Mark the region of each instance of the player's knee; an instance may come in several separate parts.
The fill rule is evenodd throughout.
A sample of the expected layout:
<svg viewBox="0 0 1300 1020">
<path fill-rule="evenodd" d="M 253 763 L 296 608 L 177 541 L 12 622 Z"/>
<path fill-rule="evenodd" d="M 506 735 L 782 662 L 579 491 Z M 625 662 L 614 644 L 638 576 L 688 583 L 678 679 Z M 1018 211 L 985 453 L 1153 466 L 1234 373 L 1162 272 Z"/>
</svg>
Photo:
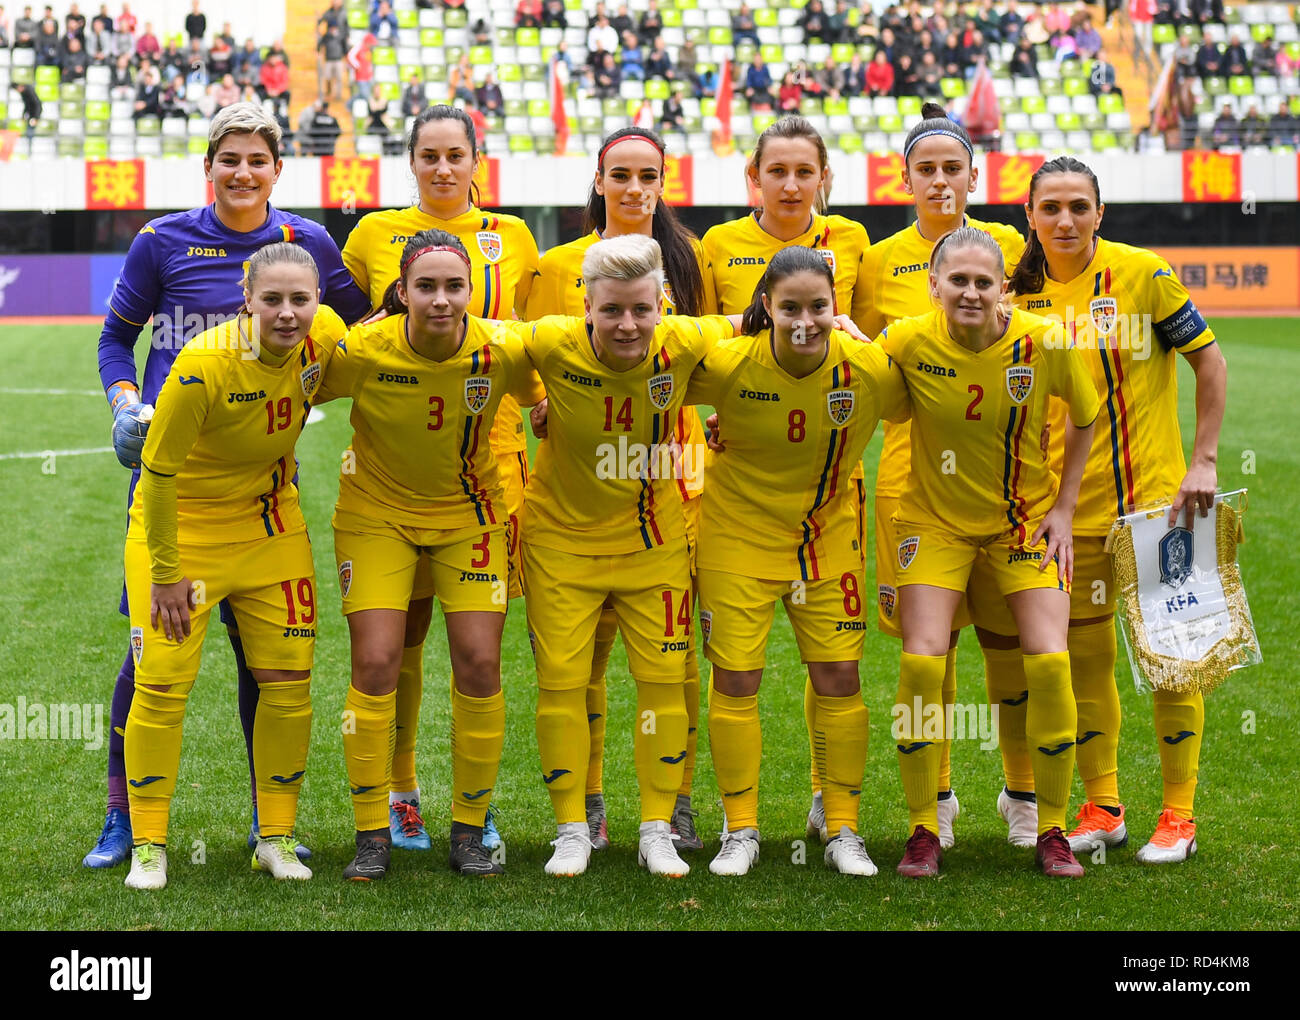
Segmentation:
<svg viewBox="0 0 1300 1020">
<path fill-rule="evenodd" d="M 857 661 L 836 662 L 810 663 L 808 667 L 814 689 L 821 697 L 848 697 L 858 692 L 861 687 Z"/>
<path fill-rule="evenodd" d="M 457 656 L 453 663 L 453 671 L 457 690 L 463 694 L 473 697 L 487 697 L 496 693 L 500 688 L 500 658 L 498 650 L 489 648 L 474 648 Z"/>
<path fill-rule="evenodd" d="M 405 628 L 404 647 L 413 647 L 423 643 L 430 625 L 432 615 L 433 597 L 413 599 L 408 606 Z"/>
<path fill-rule="evenodd" d="M 385 695 L 395 690 L 401 663 L 401 648 L 364 647 L 359 649 L 354 648 L 352 654 L 352 685 L 362 693 L 372 695 Z"/>
</svg>

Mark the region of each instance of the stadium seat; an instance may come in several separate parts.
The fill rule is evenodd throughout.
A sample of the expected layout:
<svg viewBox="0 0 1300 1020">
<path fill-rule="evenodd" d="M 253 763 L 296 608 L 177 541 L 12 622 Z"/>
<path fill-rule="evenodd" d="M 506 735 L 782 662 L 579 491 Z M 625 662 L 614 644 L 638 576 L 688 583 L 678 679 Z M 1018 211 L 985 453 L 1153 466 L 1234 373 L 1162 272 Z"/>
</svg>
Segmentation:
<svg viewBox="0 0 1300 1020">
<path fill-rule="evenodd" d="M 1030 131 L 1022 131 L 1015 134 L 1015 148 L 1022 152 L 1039 150 L 1041 147 L 1040 139 L 1037 133 Z"/>
<path fill-rule="evenodd" d="M 1107 114 L 1122 113 L 1125 109 L 1124 103 L 1121 97 L 1112 93 L 1100 95 L 1097 99 L 1097 107 L 1100 112 Z"/>
<path fill-rule="evenodd" d="M 861 153 L 863 150 L 863 141 L 861 136 L 856 133 L 847 133 L 837 136 L 838 148 L 845 153 Z"/>
<path fill-rule="evenodd" d="M 1108 130 L 1092 131 L 1091 136 L 1092 148 L 1097 151 L 1102 152 L 1119 148 L 1119 142 L 1115 133 Z"/>
</svg>

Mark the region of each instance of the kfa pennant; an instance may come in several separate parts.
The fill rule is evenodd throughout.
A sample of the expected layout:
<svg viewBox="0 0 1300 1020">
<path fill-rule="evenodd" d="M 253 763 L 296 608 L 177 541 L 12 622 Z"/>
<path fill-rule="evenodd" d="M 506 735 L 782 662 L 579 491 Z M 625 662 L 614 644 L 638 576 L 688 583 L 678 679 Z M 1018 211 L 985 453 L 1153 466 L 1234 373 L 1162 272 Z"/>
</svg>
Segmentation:
<svg viewBox="0 0 1300 1020">
<path fill-rule="evenodd" d="M 652 403 L 656 409 L 662 410 L 668 406 L 672 398 L 674 387 L 674 376 L 670 373 L 664 373 L 652 377 L 648 382 L 649 395 Z"/>
<path fill-rule="evenodd" d="M 854 406 L 854 394 L 852 390 L 835 390 L 827 394 L 827 402 L 829 417 L 836 427 L 843 426 L 852 415 Z"/>
<path fill-rule="evenodd" d="M 1022 404 L 1028 396 L 1032 388 L 1034 375 L 1034 369 L 1029 366 L 1020 365 L 1009 367 L 1006 371 L 1006 386 L 1011 399 L 1017 404 Z"/>
<path fill-rule="evenodd" d="M 465 403 L 470 413 L 476 415 L 481 413 L 489 402 L 491 387 L 491 380 L 486 377 L 477 376 L 465 379 Z"/>
</svg>

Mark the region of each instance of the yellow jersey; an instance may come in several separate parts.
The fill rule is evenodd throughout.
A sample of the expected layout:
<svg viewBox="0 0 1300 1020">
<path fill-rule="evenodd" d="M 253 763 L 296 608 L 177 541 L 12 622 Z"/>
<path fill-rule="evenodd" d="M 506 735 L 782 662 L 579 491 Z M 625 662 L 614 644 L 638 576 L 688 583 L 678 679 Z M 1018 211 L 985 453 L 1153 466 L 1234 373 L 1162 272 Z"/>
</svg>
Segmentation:
<svg viewBox="0 0 1300 1020">
<path fill-rule="evenodd" d="M 863 257 L 869 246 L 869 236 L 861 224 L 838 215 L 813 215 L 808 231 L 788 241 L 782 241 L 765 232 L 758 224 L 758 210 L 741 218 L 714 226 L 705 233 L 702 243 L 708 263 L 707 273 L 718 305 L 707 310 L 727 314 L 741 314 L 748 308 L 768 262 L 778 251 L 791 246 L 806 246 L 820 250 L 834 271 L 837 312 L 848 314 L 857 323 L 867 310 L 867 293 L 863 273 Z"/>
<path fill-rule="evenodd" d="M 582 264 L 587 250 L 602 237 L 596 230 L 572 242 L 549 249 L 541 258 L 539 274 L 529 295 L 525 319 L 536 320 L 548 315 L 585 316 Z M 697 412 L 683 407 L 678 416 L 676 433 L 680 443 L 693 449 L 697 464 L 703 465 L 707 457 L 707 447 L 703 427 Z M 702 245 L 697 239 L 691 239 L 703 280 L 702 307 L 705 312 L 712 312 L 716 301 Z M 679 479 L 683 499 L 695 498 L 703 489 L 704 471 L 692 471 Z M 671 285 L 664 283 L 664 315 L 676 314 Z"/>
<path fill-rule="evenodd" d="M 860 567 L 857 492 L 848 482 L 880 418 L 907 416 L 907 390 L 900 370 L 877 344 L 864 344 L 837 330 L 830 333 L 826 358 L 818 369 L 802 379 L 791 376 L 777 363 L 769 330 L 754 336 L 741 336 L 720 343 L 693 373 L 686 401 L 715 405 L 726 428 L 726 451 L 711 463 L 708 489 L 704 496 L 698 563 L 700 567 L 767 579 L 821 580 Z"/>
<path fill-rule="evenodd" d="M 264 361 L 255 356 L 247 338 L 248 316 L 241 315 L 195 337 L 178 353 L 160 392 L 141 458 L 144 471 L 175 480 L 177 531 L 186 544 L 213 545 L 244 542 L 307 530 L 299 505 L 294 448 L 320 384 L 346 326 L 329 307 L 321 305 L 306 338 L 282 359 Z M 153 549 L 154 523 L 146 520 L 138 487 L 130 511 L 132 527 L 146 526 L 154 562 L 178 563 L 173 534 L 166 539 L 167 549 Z M 168 584 L 180 578 L 179 568 L 173 577 L 156 579 Z"/>
<path fill-rule="evenodd" d="M 1088 368 L 1103 403 L 1084 474 L 1074 528 L 1076 535 L 1107 535 L 1115 519 L 1139 506 L 1170 502 L 1187 472 L 1178 419 L 1176 353 L 1189 354 L 1215 343 L 1215 336 L 1166 260 L 1148 250 L 1099 238 L 1093 257 L 1080 275 L 1062 284 L 1047 278 L 1040 293 L 1016 296 L 1016 305 L 1066 325 Z M 1053 461 L 1058 471 L 1063 460 L 1063 408 L 1053 414 L 1051 436 Z"/>
<path fill-rule="evenodd" d="M 905 317 L 922 315 L 933 308 L 929 287 L 929 258 L 935 242 L 926 239 L 914 224 L 872 245 L 864 258 L 868 311 L 863 319 L 855 320 L 864 333 L 875 338 L 891 323 Z M 896 498 L 901 495 L 909 474 L 910 424 L 886 422 L 875 488 L 877 497 Z M 1024 239 L 1013 227 L 1001 223 L 981 221 L 967 217 L 964 224 L 984 231 L 993 237 L 1003 252 L 1005 269 L 1008 274 L 1018 261 L 1025 245 Z"/>
<path fill-rule="evenodd" d="M 519 339 L 494 335 L 494 325 L 468 315 L 464 340 L 455 354 L 440 363 L 414 352 L 407 339 L 405 314 L 352 328 L 339 343 L 315 398 L 317 402 L 351 396 L 354 436 L 344 459 L 337 509 L 411 527 L 447 529 L 506 523 L 508 519 L 497 461 L 487 442 L 488 427 L 507 393 L 528 406 L 545 396 Z"/>
<path fill-rule="evenodd" d="M 581 555 L 623 554 L 660 546 L 685 535 L 677 474 L 699 468 L 688 459 L 679 461 L 672 426 L 685 402 L 691 372 L 719 340 L 733 335 L 728 318 L 668 316 L 659 323 L 644 361 L 630 370 L 616 373 L 597 360 L 586 321 L 578 318 L 553 316 L 531 323 L 501 325 L 521 336 L 549 397 L 548 438 L 538 449 L 536 464 L 526 488 L 523 539 L 538 546 Z"/>
<path fill-rule="evenodd" d="M 399 210 L 383 210 L 364 215 L 351 232 L 342 251 L 343 263 L 359 286 L 368 293 L 373 304 L 378 306 L 387 287 L 399 276 L 401 253 L 408 239 L 421 230 L 435 228 L 453 234 L 463 242 L 470 256 L 472 293 L 468 314 L 486 319 L 510 318 L 523 313 L 538 267 L 538 248 L 525 222 L 518 217 L 481 210 L 473 206 L 459 216 L 449 220 L 437 219 L 414 206 Z M 528 449 L 519 407 L 509 396 L 502 404 L 490 436 L 493 449 L 500 455 L 513 454 Z"/>
<path fill-rule="evenodd" d="M 1066 401 L 1071 420 L 1084 426 L 1095 419 L 1100 403 L 1080 353 L 1061 341 L 1060 326 L 1016 308 L 1002 336 L 984 351 L 974 352 L 953 341 L 942 310 L 893 322 L 879 341 L 901 369 L 909 392 L 912 410 L 910 473 L 896 519 L 912 524 L 934 524 L 954 534 L 985 541 L 1006 535 L 1014 543 L 1027 544 L 1034 523 L 1053 506 L 1059 482 L 1039 444 L 1052 396 Z"/>
</svg>

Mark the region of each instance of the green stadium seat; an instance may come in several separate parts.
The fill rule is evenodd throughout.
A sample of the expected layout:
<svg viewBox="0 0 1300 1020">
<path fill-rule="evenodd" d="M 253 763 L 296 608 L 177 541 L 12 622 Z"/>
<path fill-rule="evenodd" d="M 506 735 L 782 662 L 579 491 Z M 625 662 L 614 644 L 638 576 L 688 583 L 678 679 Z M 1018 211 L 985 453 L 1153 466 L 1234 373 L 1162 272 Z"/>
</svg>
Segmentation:
<svg viewBox="0 0 1300 1020">
<path fill-rule="evenodd" d="M 1125 109 L 1123 98 L 1113 93 L 1098 95 L 1098 111 L 1104 114 L 1123 113 Z"/>
<path fill-rule="evenodd" d="M 521 99 L 509 99 L 505 101 L 504 108 L 505 116 L 510 117 L 518 117 L 527 116 L 527 105 L 525 101 Z"/>
<path fill-rule="evenodd" d="M 428 27 L 420 30 L 420 46 L 426 48 L 441 48 L 444 44 L 445 35 L 442 28 Z"/>
<path fill-rule="evenodd" d="M 1071 96 L 1085 95 L 1090 92 L 1090 84 L 1087 79 L 1079 77 L 1064 77 L 1062 81 L 1063 90 L 1066 95 Z"/>
<path fill-rule="evenodd" d="M 942 93 L 945 98 L 952 98 L 965 96 L 966 92 L 966 85 L 964 80 L 956 78 L 943 78 L 940 82 Z"/>
<path fill-rule="evenodd" d="M 1175 43 L 1177 40 L 1177 33 L 1175 27 L 1171 24 L 1155 24 L 1153 27 L 1153 41 L 1158 45 L 1162 45 L 1168 43 Z"/>
<path fill-rule="evenodd" d="M 444 25 L 449 28 L 465 28 L 468 24 L 468 15 L 466 11 L 462 9 L 447 9 L 444 13 Z"/>
<path fill-rule="evenodd" d="M 554 135 L 541 135 L 535 139 L 535 150 L 537 154 L 544 155 L 550 155 L 554 153 L 556 148 L 556 140 Z"/>
<path fill-rule="evenodd" d="M 877 130 L 887 133 L 894 133 L 904 130 L 904 125 L 903 118 L 897 114 L 886 114 L 879 117 L 877 121 Z"/>
<path fill-rule="evenodd" d="M 1216 96 L 1227 94 L 1227 85 L 1224 79 L 1220 77 L 1208 77 L 1203 80 L 1203 89 L 1205 94 Z"/>
<path fill-rule="evenodd" d="M 598 135 L 602 134 L 603 128 L 603 121 L 601 117 L 589 115 L 579 117 L 579 129 L 582 134 L 593 135 Z"/>
<path fill-rule="evenodd" d="M 716 99 L 708 96 L 700 98 L 700 112 L 703 117 L 713 117 L 716 113 Z"/>
<path fill-rule="evenodd" d="M 778 12 L 775 8 L 758 8 L 753 11 L 753 16 L 757 27 L 776 27 L 779 25 Z"/>
<path fill-rule="evenodd" d="M 84 115 L 84 104 L 80 102 L 59 101 L 58 106 L 60 120 L 81 120 Z"/>
<path fill-rule="evenodd" d="M 470 63 L 474 66 L 487 66 L 494 64 L 493 53 L 493 47 L 484 45 L 476 45 L 470 47 Z"/>
<path fill-rule="evenodd" d="M 61 157 L 80 158 L 84 157 L 84 142 L 82 138 L 61 136 L 56 139 L 56 154 Z"/>
<path fill-rule="evenodd" d="M 1119 148 L 1119 142 L 1115 133 L 1108 130 L 1100 130 L 1091 132 L 1092 148 L 1096 151 L 1106 151 L 1112 149 Z"/>
<path fill-rule="evenodd" d="M 531 154 L 535 152 L 535 140 L 530 134 L 524 133 L 519 134 L 511 134 L 509 137 L 509 151 L 513 154 Z"/>
<path fill-rule="evenodd" d="M 1050 78 L 1040 78 L 1039 85 L 1041 93 L 1045 96 L 1049 96 L 1062 95 L 1064 90 L 1062 79 Z"/>
<path fill-rule="evenodd" d="M 761 134 L 763 131 L 777 120 L 777 116 L 772 113 L 762 113 L 753 115 L 752 122 L 755 135 Z"/>
<path fill-rule="evenodd" d="M 35 68 L 35 81 L 37 85 L 51 85 L 55 87 L 55 94 L 56 98 L 61 79 L 61 74 L 59 66 L 49 65 L 40 65 Z"/>
<path fill-rule="evenodd" d="M 1015 145 L 1017 150 L 1022 152 L 1027 151 L 1034 151 L 1041 148 L 1039 136 L 1036 132 L 1028 131 L 1016 132 L 1015 139 Z"/>
<path fill-rule="evenodd" d="M 523 80 L 523 75 L 521 66 L 516 63 L 507 63 L 497 65 L 497 71 L 498 81 L 503 83 L 508 82 L 519 82 Z"/>
<path fill-rule="evenodd" d="M 1228 88 L 1231 95 L 1238 96 L 1249 96 L 1254 94 L 1254 81 L 1252 77 L 1248 76 L 1231 76 L 1228 81 Z"/>
<path fill-rule="evenodd" d="M 397 66 L 397 59 L 396 50 L 392 47 L 376 46 L 371 49 L 371 55 L 373 63 L 376 67 L 383 66 Z"/>
<path fill-rule="evenodd" d="M 35 79 L 34 68 L 29 66 L 13 66 L 10 71 L 10 79 L 12 83 L 23 84 L 33 84 Z"/>
<path fill-rule="evenodd" d="M 526 82 L 538 82 L 546 80 L 546 68 L 539 64 L 533 63 L 523 64 L 523 80 Z"/>
<path fill-rule="evenodd" d="M 349 9 L 347 16 L 347 21 L 350 29 L 355 29 L 363 32 L 368 31 L 369 25 L 369 19 L 368 12 L 364 9 Z"/>
<path fill-rule="evenodd" d="M 1251 26 L 1251 36 L 1255 42 L 1263 42 L 1264 40 L 1273 38 L 1275 32 L 1274 27 L 1270 24 L 1256 24 Z"/>
<path fill-rule="evenodd" d="M 756 51 L 756 47 L 751 43 L 747 41 L 737 45 L 735 49 L 735 58 L 734 63 L 738 66 L 747 66 L 752 60 L 753 56 Z"/>
<path fill-rule="evenodd" d="M 162 139 L 162 152 L 164 157 L 176 158 L 189 155 L 188 140 L 187 136 L 179 136 L 165 135 Z"/>
<path fill-rule="evenodd" d="M 645 94 L 647 98 L 654 100 L 665 100 L 669 98 L 670 94 L 670 87 L 668 82 L 661 78 L 654 78 L 645 82 Z"/>
<path fill-rule="evenodd" d="M 922 101 L 919 97 L 911 96 L 899 97 L 898 104 L 898 112 L 904 117 L 910 119 L 921 115 Z"/>
<path fill-rule="evenodd" d="M 551 102 L 547 99 L 533 99 L 527 101 L 527 115 L 531 117 L 539 117 L 546 118 L 550 116 L 551 112 Z"/>
<path fill-rule="evenodd" d="M 87 137 L 96 136 L 102 136 L 106 137 L 108 133 L 108 120 L 88 120 L 83 123 L 83 129 Z"/>
<path fill-rule="evenodd" d="M 384 98 L 390 102 L 396 102 L 400 101 L 402 93 L 402 85 L 398 82 L 380 82 L 381 94 Z"/>
<path fill-rule="evenodd" d="M 90 160 L 107 158 L 108 152 L 108 141 L 106 137 L 89 136 L 85 139 L 84 148 L 84 158 Z"/>
<path fill-rule="evenodd" d="M 852 133 L 838 135 L 838 146 L 840 150 L 846 153 L 861 153 L 863 150 L 863 142 L 860 134 Z"/>
<path fill-rule="evenodd" d="M 626 112 L 625 105 L 622 100 L 615 98 L 607 98 L 602 101 L 602 109 L 604 117 L 616 117 L 623 116 Z"/>
<path fill-rule="evenodd" d="M 1021 109 L 1026 113 L 1031 114 L 1042 113 L 1046 112 L 1046 98 L 1040 95 L 1024 96 L 1021 101 Z"/>
<path fill-rule="evenodd" d="M 831 50 L 831 57 L 837 64 L 846 65 L 850 63 L 854 54 L 855 48 L 852 44 L 844 43 L 837 43 L 832 45 Z"/>
<path fill-rule="evenodd" d="M 782 62 L 784 51 L 781 46 L 773 44 L 764 44 L 760 46 L 760 53 L 765 63 L 769 64 Z"/>
<path fill-rule="evenodd" d="M 803 117 L 815 116 L 823 113 L 823 107 L 821 97 L 804 97 L 800 103 L 799 112 Z"/>
<path fill-rule="evenodd" d="M 725 26 L 712 26 L 708 29 L 707 38 L 709 45 L 728 47 L 732 45 L 732 28 Z"/>
<path fill-rule="evenodd" d="M 876 130 L 876 117 L 868 115 L 858 115 L 853 117 L 853 122 L 855 130 L 862 134 L 865 134 Z"/>
<path fill-rule="evenodd" d="M 508 27 L 497 27 L 495 34 L 495 44 L 498 46 L 507 47 L 515 45 L 515 29 Z"/>
<path fill-rule="evenodd" d="M 406 8 L 398 7 L 395 11 L 399 28 L 402 29 L 415 29 L 419 27 L 419 12 L 413 8 Z"/>
<path fill-rule="evenodd" d="M 824 98 L 822 103 L 823 111 L 827 116 L 847 116 L 849 112 L 849 104 L 847 99 L 842 97 L 838 99 Z"/>
<path fill-rule="evenodd" d="M 419 80 L 424 82 L 424 69 L 423 65 L 411 64 L 404 64 L 399 66 L 398 76 L 399 80 L 405 83 L 410 81 L 413 76 Z"/>
<path fill-rule="evenodd" d="M 1076 113 L 1071 112 L 1069 113 L 1061 113 L 1056 115 L 1056 123 L 1059 130 L 1066 131 L 1080 130 L 1082 124 L 1080 115 Z"/>
<path fill-rule="evenodd" d="M 454 66 L 458 64 L 465 51 L 464 47 L 456 46 L 445 46 L 443 49 L 443 55 L 444 61 L 447 66 Z"/>
<path fill-rule="evenodd" d="M 540 32 L 538 28 L 525 27 L 515 30 L 513 44 L 517 46 L 530 46 L 535 47 L 541 45 Z"/>
<path fill-rule="evenodd" d="M 85 83 L 77 82 L 61 84 L 59 95 L 61 101 L 83 102 L 85 98 Z"/>
<path fill-rule="evenodd" d="M 37 95 L 43 104 L 55 104 L 58 100 L 58 85 L 42 84 L 38 82 L 34 87 Z"/>
<path fill-rule="evenodd" d="M 1097 131 L 1106 128 L 1106 115 L 1100 112 L 1092 113 L 1084 114 L 1081 119 L 1083 129 L 1091 131 Z"/>
<path fill-rule="evenodd" d="M 1019 112 L 1021 108 L 1019 98 L 1012 96 L 1003 96 L 998 98 L 999 106 L 1000 110 L 1004 115 L 1008 113 Z"/>
<path fill-rule="evenodd" d="M 674 8 L 668 8 L 661 9 L 661 19 L 664 27 L 669 28 L 680 28 L 682 25 L 682 16 L 680 12 Z"/>
</svg>

